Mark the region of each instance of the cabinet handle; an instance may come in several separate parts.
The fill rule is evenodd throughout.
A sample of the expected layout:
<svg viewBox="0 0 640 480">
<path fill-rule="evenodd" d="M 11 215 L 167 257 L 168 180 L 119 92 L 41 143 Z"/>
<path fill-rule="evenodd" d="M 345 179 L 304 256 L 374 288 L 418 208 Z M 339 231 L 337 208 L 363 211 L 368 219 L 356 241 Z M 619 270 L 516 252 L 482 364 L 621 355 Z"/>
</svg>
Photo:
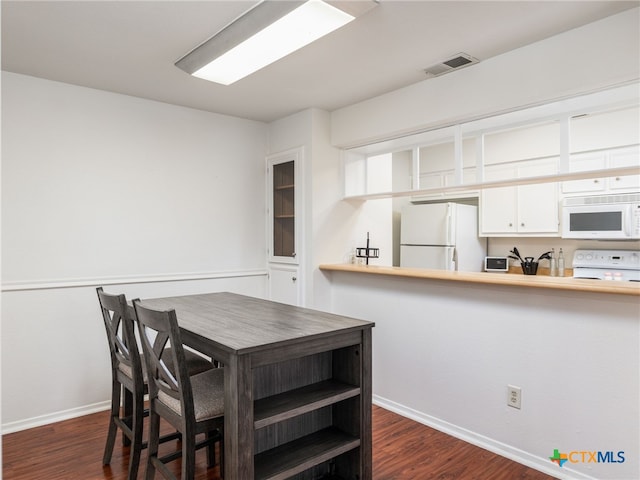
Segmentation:
<svg viewBox="0 0 640 480">
<path fill-rule="evenodd" d="M 524 227 L 525 226 L 524 222 L 519 225 L 522 227 Z"/>
<path fill-rule="evenodd" d="M 615 180 L 616 181 L 620 181 L 620 177 L 616 177 Z"/>
<path fill-rule="evenodd" d="M 598 179 L 594 179 L 594 183 L 597 183 L 595 184 L 599 183 L 599 180 Z"/>
<path fill-rule="evenodd" d="M 513 223 L 509 223 L 509 225 L 507 226 L 512 227 L 513 225 Z"/>
<path fill-rule="evenodd" d="M 295 277 L 292 277 L 292 282 L 296 282 L 297 281 L 297 277 L 293 276 Z"/>
<path fill-rule="evenodd" d="M 294 258 L 296 257 L 296 253 L 294 252 L 290 255 Z"/>
</svg>

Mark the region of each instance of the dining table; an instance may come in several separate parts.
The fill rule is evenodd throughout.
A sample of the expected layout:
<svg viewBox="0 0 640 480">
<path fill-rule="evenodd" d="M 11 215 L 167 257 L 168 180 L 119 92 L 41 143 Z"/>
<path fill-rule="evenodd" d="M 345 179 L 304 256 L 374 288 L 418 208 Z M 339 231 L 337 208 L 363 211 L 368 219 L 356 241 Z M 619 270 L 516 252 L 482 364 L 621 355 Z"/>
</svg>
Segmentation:
<svg viewBox="0 0 640 480">
<path fill-rule="evenodd" d="M 180 296 L 141 299 L 143 306 L 159 310 L 175 310 L 183 344 L 218 361 L 224 369 L 224 480 L 273 480 L 294 477 L 300 479 L 325 478 L 370 480 L 372 475 L 371 404 L 372 350 L 371 346 L 373 322 L 229 292 L 218 292 Z"/>
</svg>

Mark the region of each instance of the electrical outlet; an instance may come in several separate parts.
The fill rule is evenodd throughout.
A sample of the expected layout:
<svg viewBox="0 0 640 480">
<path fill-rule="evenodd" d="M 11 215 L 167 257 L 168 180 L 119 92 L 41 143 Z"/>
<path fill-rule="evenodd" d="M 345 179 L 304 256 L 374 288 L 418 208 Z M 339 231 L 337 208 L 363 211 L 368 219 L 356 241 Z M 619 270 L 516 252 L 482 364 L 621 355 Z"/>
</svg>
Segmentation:
<svg viewBox="0 0 640 480">
<path fill-rule="evenodd" d="M 521 405 L 522 395 L 521 388 L 513 385 L 508 385 L 508 392 L 507 405 L 517 409 L 521 409 Z"/>
</svg>

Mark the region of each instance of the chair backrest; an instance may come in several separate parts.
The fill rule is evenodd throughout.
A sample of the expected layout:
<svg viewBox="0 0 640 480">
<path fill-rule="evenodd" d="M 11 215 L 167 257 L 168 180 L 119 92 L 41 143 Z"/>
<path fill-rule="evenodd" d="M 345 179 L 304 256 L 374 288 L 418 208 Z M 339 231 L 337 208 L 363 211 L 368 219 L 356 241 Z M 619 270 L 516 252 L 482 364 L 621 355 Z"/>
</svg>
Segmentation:
<svg viewBox="0 0 640 480">
<path fill-rule="evenodd" d="M 121 372 L 132 379 L 135 385 L 143 386 L 144 382 L 141 358 L 136 340 L 134 328 L 133 308 L 128 306 L 125 295 L 115 295 L 106 293 L 99 286 L 97 293 L 107 334 L 108 342 L 111 356 L 112 368 L 114 377 Z"/>
<path fill-rule="evenodd" d="M 157 399 L 183 419 L 194 418 L 193 395 L 175 310 L 160 311 L 143 307 L 138 301 L 134 299 L 134 308 L 140 337 L 148 373 L 149 397 L 151 401 Z M 173 365 L 174 375 L 167 365 Z"/>
</svg>

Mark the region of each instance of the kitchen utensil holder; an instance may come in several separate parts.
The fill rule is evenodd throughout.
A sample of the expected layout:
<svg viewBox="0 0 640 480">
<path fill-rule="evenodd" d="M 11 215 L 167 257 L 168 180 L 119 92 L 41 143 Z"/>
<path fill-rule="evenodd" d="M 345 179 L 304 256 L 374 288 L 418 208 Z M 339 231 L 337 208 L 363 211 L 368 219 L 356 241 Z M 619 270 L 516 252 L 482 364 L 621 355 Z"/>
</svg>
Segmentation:
<svg viewBox="0 0 640 480">
<path fill-rule="evenodd" d="M 536 275 L 537 273 L 538 266 L 538 262 L 529 262 L 527 263 L 522 263 L 521 266 L 524 274 L 527 275 Z"/>
</svg>

